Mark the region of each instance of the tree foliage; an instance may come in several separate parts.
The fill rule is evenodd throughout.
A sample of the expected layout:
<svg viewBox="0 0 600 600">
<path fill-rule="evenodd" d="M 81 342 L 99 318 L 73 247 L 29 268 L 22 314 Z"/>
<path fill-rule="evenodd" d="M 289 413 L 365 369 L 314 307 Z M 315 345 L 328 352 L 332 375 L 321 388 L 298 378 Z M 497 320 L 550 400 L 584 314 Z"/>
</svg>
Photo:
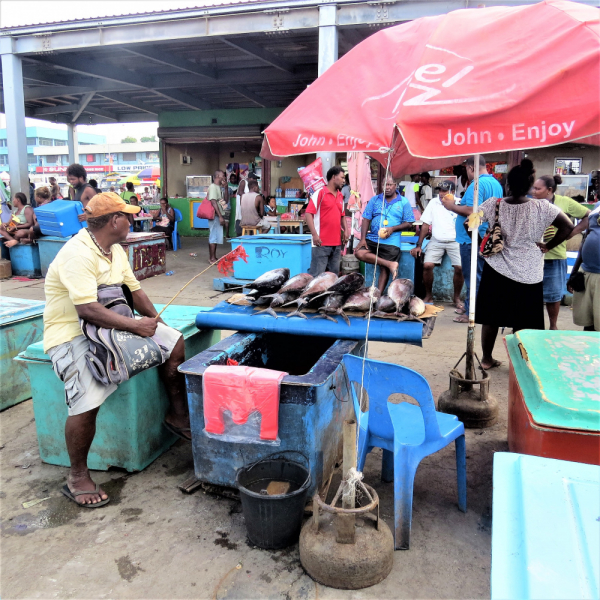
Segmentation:
<svg viewBox="0 0 600 600">
<path fill-rule="evenodd" d="M 121 143 L 136 143 L 137 141 L 137 139 L 133 137 L 129 136 L 127 136 L 121 140 Z"/>
<path fill-rule="evenodd" d="M 140 141 L 143 142 L 156 142 L 156 138 L 153 134 L 153 136 L 149 136 L 141 137 Z"/>
</svg>

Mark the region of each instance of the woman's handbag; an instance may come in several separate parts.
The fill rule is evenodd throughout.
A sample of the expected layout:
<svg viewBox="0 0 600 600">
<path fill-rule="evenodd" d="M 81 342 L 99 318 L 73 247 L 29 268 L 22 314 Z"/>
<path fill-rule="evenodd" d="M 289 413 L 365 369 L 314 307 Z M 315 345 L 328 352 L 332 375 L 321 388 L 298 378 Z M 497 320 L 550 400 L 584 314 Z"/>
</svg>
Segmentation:
<svg viewBox="0 0 600 600">
<path fill-rule="evenodd" d="M 211 201 L 206 198 L 202 200 L 202 201 L 197 210 L 196 214 L 197 218 L 204 219 L 213 220 L 215 217 L 215 210 L 213 205 Z"/>
<path fill-rule="evenodd" d="M 504 241 L 502 237 L 501 228 L 499 221 L 499 206 L 502 199 L 498 198 L 496 203 L 495 212 L 495 218 L 494 223 L 483 239 L 480 246 L 480 252 L 483 257 L 491 256 L 503 250 L 504 246 Z"/>
</svg>

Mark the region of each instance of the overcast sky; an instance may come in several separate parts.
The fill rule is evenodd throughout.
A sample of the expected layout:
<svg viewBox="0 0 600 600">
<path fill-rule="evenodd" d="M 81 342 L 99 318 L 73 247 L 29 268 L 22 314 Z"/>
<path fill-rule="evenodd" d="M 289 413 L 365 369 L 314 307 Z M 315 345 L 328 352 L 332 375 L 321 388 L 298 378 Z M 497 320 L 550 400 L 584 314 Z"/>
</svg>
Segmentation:
<svg viewBox="0 0 600 600">
<path fill-rule="evenodd" d="M 231 2 L 231 0 L 109 0 L 100 1 L 92 0 L 79 1 L 75 0 L 0 0 L 0 26 L 4 28 L 25 25 L 31 25 L 59 21 L 100 17 L 170 9 L 217 5 Z M 116 124 L 88 126 L 82 125 L 78 126 L 78 131 L 105 135 L 109 143 L 117 143 L 129 134 L 139 140 L 142 136 L 156 135 L 157 123 L 153 123 Z M 27 126 L 39 126 L 66 129 L 66 127 L 41 120 L 26 119 Z"/>
</svg>

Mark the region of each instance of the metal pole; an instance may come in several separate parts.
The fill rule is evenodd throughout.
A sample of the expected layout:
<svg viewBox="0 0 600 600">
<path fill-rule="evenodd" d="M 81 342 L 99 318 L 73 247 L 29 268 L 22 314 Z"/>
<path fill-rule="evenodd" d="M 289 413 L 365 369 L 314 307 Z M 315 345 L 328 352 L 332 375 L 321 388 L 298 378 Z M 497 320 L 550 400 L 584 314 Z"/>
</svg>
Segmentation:
<svg viewBox="0 0 600 600">
<path fill-rule="evenodd" d="M 476 297 L 477 275 L 478 241 L 478 229 L 476 226 L 471 232 L 472 241 L 471 252 L 470 285 L 469 312 L 469 319 L 467 345 L 465 379 L 475 379 L 474 351 L 475 331 L 475 307 Z M 473 213 L 478 212 L 479 178 L 479 154 L 474 154 L 474 183 L 473 206 Z"/>
<path fill-rule="evenodd" d="M 318 59 L 318 76 L 320 76 L 331 66 L 337 61 L 338 55 L 337 4 L 327 4 L 319 7 L 319 36 Z M 328 170 L 335 165 L 335 153 L 329 152 L 317 153 L 317 157 L 322 159 L 323 173 L 324 177 Z"/>
<path fill-rule="evenodd" d="M 70 123 L 67 125 L 68 133 L 68 141 L 69 163 L 70 164 L 78 163 L 78 136 L 76 127 L 77 127 L 75 123 Z"/>
<path fill-rule="evenodd" d="M 24 91 L 23 86 L 22 58 L 10 52 L 1 55 L 4 105 L 6 121 L 10 183 L 11 193 L 22 192 L 29 198 L 29 182 L 27 148 L 27 139 L 25 123 Z"/>
</svg>

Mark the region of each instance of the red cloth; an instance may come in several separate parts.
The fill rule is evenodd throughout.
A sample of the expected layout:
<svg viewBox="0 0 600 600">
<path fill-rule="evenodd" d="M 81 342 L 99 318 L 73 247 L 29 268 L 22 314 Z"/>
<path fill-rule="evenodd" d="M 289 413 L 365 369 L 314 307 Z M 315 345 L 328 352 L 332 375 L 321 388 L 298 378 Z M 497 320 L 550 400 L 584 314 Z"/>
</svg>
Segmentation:
<svg viewBox="0 0 600 600">
<path fill-rule="evenodd" d="M 261 425 L 260 438 L 264 440 L 276 440 L 278 431 L 279 389 L 281 380 L 287 373 L 266 369 L 242 366 L 231 366 L 211 365 L 205 371 L 203 377 L 203 405 L 206 431 L 213 434 L 222 435 L 224 431 L 223 411 L 230 410 L 234 424 L 244 424 L 252 412 L 261 412 Z"/>
<path fill-rule="evenodd" d="M 391 168 L 394 174 L 414 173 L 458 164 L 462 156 L 521 150 L 573 142 L 599 145 L 600 79 L 597 75 L 600 58 L 599 8 L 565 0 L 548 0 L 533 4 L 465 9 L 415 20 L 383 29 L 367 38 L 331 66 L 266 128 L 261 157 L 269 159 L 316 152 L 366 152 L 385 166 L 389 157 L 386 149 L 394 145 Z"/>
<path fill-rule="evenodd" d="M 341 246 L 341 218 L 344 210 L 343 199 L 343 195 L 339 190 L 335 196 L 326 186 L 312 197 L 306 209 L 306 213 L 316 215 L 314 221 L 316 230 L 319 235 L 323 246 Z"/>
</svg>

